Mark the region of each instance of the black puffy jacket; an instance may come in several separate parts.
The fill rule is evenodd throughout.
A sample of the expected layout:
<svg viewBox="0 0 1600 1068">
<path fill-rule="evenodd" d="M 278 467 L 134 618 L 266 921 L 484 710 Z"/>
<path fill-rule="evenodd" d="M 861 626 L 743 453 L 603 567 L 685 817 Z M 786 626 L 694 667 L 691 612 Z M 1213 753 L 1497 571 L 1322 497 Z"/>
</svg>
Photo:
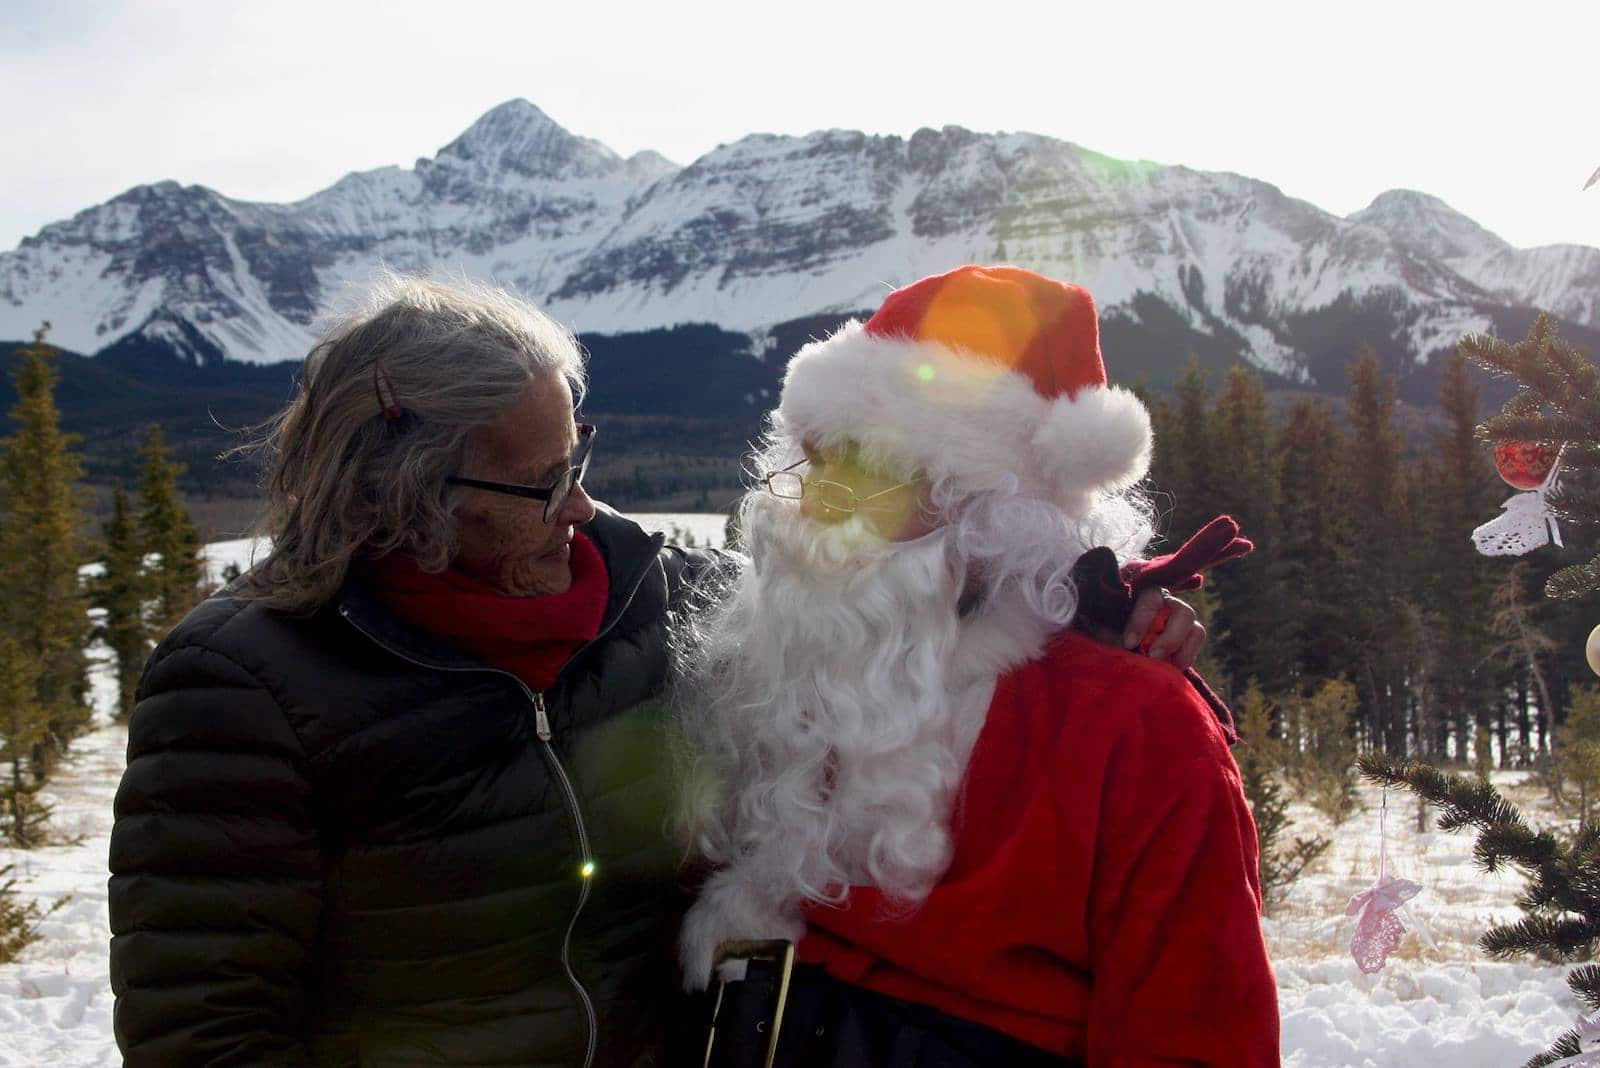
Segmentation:
<svg viewBox="0 0 1600 1068">
<path fill-rule="evenodd" d="M 162 642 L 147 668 L 129 730 L 128 765 L 119 787 L 110 853 L 111 970 L 117 1039 L 129 1066 L 262 1065 L 624 1065 L 653 1063 L 661 1016 L 670 1008 L 672 928 L 681 909 L 674 877 L 680 857 L 666 829 L 673 784 L 661 701 L 668 665 L 666 615 L 685 575 L 711 558 L 668 548 L 627 520 L 603 509 L 588 528 L 612 578 L 601 636 L 573 656 L 550 691 L 533 694 L 515 677 L 451 650 L 394 617 L 356 583 L 311 618 L 292 617 L 221 594 L 198 607 Z"/>
</svg>

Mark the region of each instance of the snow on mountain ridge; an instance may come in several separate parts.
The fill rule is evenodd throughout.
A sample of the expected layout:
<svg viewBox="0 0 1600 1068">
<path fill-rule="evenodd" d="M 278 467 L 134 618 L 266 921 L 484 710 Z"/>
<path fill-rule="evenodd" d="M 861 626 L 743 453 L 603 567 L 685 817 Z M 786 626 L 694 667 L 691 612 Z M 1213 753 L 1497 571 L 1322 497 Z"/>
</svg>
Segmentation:
<svg viewBox="0 0 1600 1068">
<path fill-rule="evenodd" d="M 252 204 L 172 181 L 143 186 L 42 230 L 0 258 L 0 337 L 25 337 L 42 317 L 55 322 L 54 341 L 93 352 L 164 310 L 180 317 L 236 359 L 298 359 L 310 343 L 316 316 L 348 281 L 367 279 L 377 265 L 491 278 L 523 291 L 576 330 L 612 332 L 700 321 L 754 334 L 796 316 L 870 310 L 888 288 L 963 262 L 1012 261 L 1087 284 L 1106 315 L 1137 322 L 1136 301 L 1153 296 L 1191 330 L 1226 340 L 1261 366 L 1294 377 L 1305 373 L 1308 319 L 1342 307 L 1379 309 L 1411 356 L 1419 357 L 1466 330 L 1491 329 L 1488 306 L 1540 304 L 1588 325 L 1600 325 L 1600 250 L 1568 246 L 1519 251 L 1428 195 L 1396 189 L 1344 220 L 1248 176 L 1121 160 L 1031 132 L 981 134 L 951 125 L 898 138 L 832 128 L 801 136 L 751 134 L 679 167 L 648 150 L 625 159 L 598 142 L 571 134 L 526 100 L 494 107 L 430 159 L 353 174 L 293 205 Z"/>
<path fill-rule="evenodd" d="M 1494 299 L 1539 307 L 1564 318 L 1588 325 L 1600 324 L 1600 249 L 1568 243 L 1519 250 L 1437 198 L 1412 190 L 1391 190 L 1377 196 L 1369 207 L 1349 216 L 1350 221 L 1378 227 L 1409 252 L 1441 262 Z"/>
</svg>

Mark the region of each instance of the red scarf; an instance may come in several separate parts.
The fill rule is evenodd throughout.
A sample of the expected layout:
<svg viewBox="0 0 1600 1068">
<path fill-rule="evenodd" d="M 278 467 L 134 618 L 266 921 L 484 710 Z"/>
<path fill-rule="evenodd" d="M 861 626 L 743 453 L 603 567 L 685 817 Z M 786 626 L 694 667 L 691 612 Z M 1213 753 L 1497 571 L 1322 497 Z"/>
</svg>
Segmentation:
<svg viewBox="0 0 1600 1068">
<path fill-rule="evenodd" d="M 550 596 L 509 597 L 452 568 L 434 575 L 423 571 L 412 558 L 396 553 L 372 563 L 367 574 L 375 592 L 399 617 L 453 647 L 518 676 L 536 692 L 548 689 L 567 660 L 584 644 L 598 636 L 610 591 L 609 577 L 599 551 L 588 537 L 578 530 L 571 543 L 572 584 L 567 591 Z"/>
</svg>

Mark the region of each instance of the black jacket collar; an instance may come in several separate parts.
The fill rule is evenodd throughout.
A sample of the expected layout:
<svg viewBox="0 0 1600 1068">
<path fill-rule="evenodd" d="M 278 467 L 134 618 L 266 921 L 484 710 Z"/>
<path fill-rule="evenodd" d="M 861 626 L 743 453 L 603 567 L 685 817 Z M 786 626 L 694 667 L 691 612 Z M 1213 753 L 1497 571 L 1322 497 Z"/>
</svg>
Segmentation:
<svg viewBox="0 0 1600 1068">
<path fill-rule="evenodd" d="M 393 652 L 422 665 L 443 670 L 472 670 L 486 667 L 480 660 L 446 645 L 433 636 L 399 618 L 352 572 L 332 603 L 338 615 Z M 600 630 L 601 635 L 610 630 L 624 614 L 649 569 L 653 566 L 665 538 L 645 532 L 638 524 L 597 501 L 595 518 L 582 529 L 598 548 L 610 581 L 608 600 Z"/>
</svg>

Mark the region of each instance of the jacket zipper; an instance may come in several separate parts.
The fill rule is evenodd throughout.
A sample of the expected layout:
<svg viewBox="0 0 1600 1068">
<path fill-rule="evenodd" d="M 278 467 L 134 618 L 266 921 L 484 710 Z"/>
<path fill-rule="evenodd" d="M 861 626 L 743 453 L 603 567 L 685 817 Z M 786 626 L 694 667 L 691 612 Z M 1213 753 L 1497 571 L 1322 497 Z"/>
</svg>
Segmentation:
<svg viewBox="0 0 1600 1068">
<path fill-rule="evenodd" d="M 580 883 L 579 894 L 563 938 L 560 955 L 563 970 L 584 1012 L 587 1032 L 586 1050 L 582 1068 L 591 1068 L 597 1047 L 598 1033 L 597 1018 L 592 1000 L 571 966 L 570 946 L 577 920 L 588 898 L 594 866 L 588 838 L 575 790 L 552 744 L 553 734 L 542 694 L 534 691 L 513 673 L 490 667 L 451 667 L 425 662 L 389 645 L 356 622 L 345 607 L 340 606 L 339 613 L 352 627 L 389 653 L 417 666 L 431 670 L 461 673 L 490 673 L 504 676 L 512 680 L 528 699 L 534 711 L 535 733 L 547 764 L 557 784 L 576 833 L 580 863 Z"/>
<path fill-rule="evenodd" d="M 583 1068 L 591 1068 L 597 1048 L 598 1036 L 597 1016 L 591 999 L 571 965 L 570 945 L 577 921 L 589 897 L 594 870 L 594 860 L 575 789 L 553 746 L 553 735 L 543 694 L 535 691 L 513 673 L 492 667 L 454 667 L 428 663 L 392 646 L 359 624 L 342 604 L 338 609 L 339 615 L 357 631 L 390 654 L 424 669 L 462 673 L 491 673 L 510 678 L 526 696 L 534 711 L 535 733 L 547 762 L 559 787 L 575 829 L 580 859 L 580 890 L 563 939 L 560 956 L 564 972 L 585 1013 L 587 1028 L 587 1042 Z M 592 639 L 579 648 L 568 660 L 569 665 L 612 630 L 630 605 L 649 570 L 647 563 L 631 581 L 621 606 L 613 620 Z M 664 535 L 653 536 L 654 552 L 649 560 L 654 563 L 665 541 Z"/>
</svg>

